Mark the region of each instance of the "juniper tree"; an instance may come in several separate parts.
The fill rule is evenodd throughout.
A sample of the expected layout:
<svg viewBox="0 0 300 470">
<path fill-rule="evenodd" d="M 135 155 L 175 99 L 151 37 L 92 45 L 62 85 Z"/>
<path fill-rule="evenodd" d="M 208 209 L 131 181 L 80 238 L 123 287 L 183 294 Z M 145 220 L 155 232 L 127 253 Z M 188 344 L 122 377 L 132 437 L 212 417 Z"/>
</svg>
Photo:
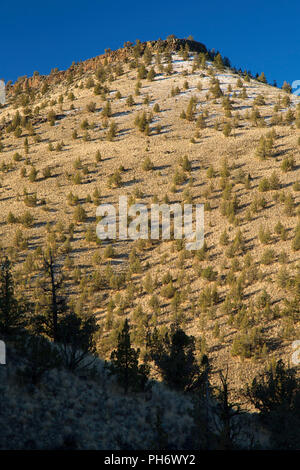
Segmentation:
<svg viewBox="0 0 300 470">
<path fill-rule="evenodd" d="M 145 63 L 146 66 L 150 65 L 152 61 L 152 57 L 153 57 L 152 53 L 148 46 L 147 45 L 144 51 L 143 58 L 143 59 Z"/>
<path fill-rule="evenodd" d="M 195 340 L 193 336 L 189 336 L 177 325 L 173 324 L 168 332 L 161 338 L 156 329 L 150 334 L 148 334 L 147 347 L 150 358 L 154 361 L 160 372 L 164 381 L 169 387 L 179 391 L 198 391 L 202 384 L 206 367 L 202 367 L 197 363 L 195 355 Z"/>
<path fill-rule="evenodd" d="M 285 115 L 285 120 L 287 124 L 292 124 L 295 119 L 295 116 L 292 110 L 290 109 L 289 108 Z"/>
<path fill-rule="evenodd" d="M 127 99 L 126 102 L 126 103 L 129 107 L 133 107 L 131 106 L 135 105 L 135 102 L 131 94 L 130 94 Z"/>
<path fill-rule="evenodd" d="M 74 222 L 77 223 L 85 222 L 87 217 L 87 215 L 85 209 L 80 205 L 78 205 L 75 210 L 73 216 Z"/>
<path fill-rule="evenodd" d="M 298 224 L 295 231 L 295 235 L 292 244 L 293 250 L 296 251 L 300 250 L 300 224 Z"/>
<path fill-rule="evenodd" d="M 188 121 L 193 121 L 194 119 L 196 104 L 195 98 L 193 97 L 191 97 L 186 111 L 185 116 Z"/>
<path fill-rule="evenodd" d="M 139 359 L 140 351 L 139 349 L 135 350 L 131 345 L 130 332 L 130 328 L 128 320 L 126 319 L 122 330 L 118 337 L 117 349 L 111 353 L 111 362 L 107 367 L 112 375 L 116 375 L 118 383 L 123 389 L 126 395 L 130 389 L 137 391 L 144 390 L 146 384 L 148 379 L 149 372 L 149 368 L 146 363 L 139 365 Z"/>
<path fill-rule="evenodd" d="M 29 144 L 27 136 L 24 141 L 24 149 L 26 156 L 29 152 Z"/>
<path fill-rule="evenodd" d="M 155 67 L 152 67 L 147 74 L 147 80 L 152 81 L 153 81 L 156 75 L 154 68 Z"/>
<path fill-rule="evenodd" d="M 221 56 L 219 52 L 214 58 L 213 63 L 219 71 L 223 71 L 224 69 L 224 64 Z"/>
<path fill-rule="evenodd" d="M 21 343 L 17 343 L 17 350 L 26 366 L 17 368 L 16 374 L 21 380 L 34 385 L 38 384 L 46 372 L 52 369 L 60 367 L 62 362 L 60 354 L 45 337 L 33 335 L 28 337 Z"/>
<path fill-rule="evenodd" d="M 93 113 L 96 111 L 96 103 L 94 102 L 89 102 L 86 107 L 87 111 Z"/>
<path fill-rule="evenodd" d="M 119 170 L 116 170 L 113 174 L 109 176 L 108 181 L 108 185 L 110 188 L 115 187 L 121 187 L 122 183 L 122 178 L 121 174 Z"/>
<path fill-rule="evenodd" d="M 72 312 L 67 315 L 63 316 L 58 323 L 57 336 L 58 347 L 65 366 L 72 371 L 77 370 L 86 370 L 94 363 L 96 350 L 95 343 L 95 333 L 97 332 L 98 328 L 95 317 L 89 314 L 79 316 L 73 312 Z"/>
<path fill-rule="evenodd" d="M 294 370 L 286 368 L 283 362 L 280 360 L 276 363 L 272 363 L 266 371 L 253 380 L 250 386 L 248 386 L 246 392 L 247 396 L 253 405 L 264 414 L 266 414 L 281 408 L 293 406 L 295 395 L 297 388 L 297 382 Z"/>
<path fill-rule="evenodd" d="M 285 92 L 290 93 L 292 92 L 292 88 L 290 84 L 287 82 L 285 80 L 282 86 L 282 88 Z"/>
<path fill-rule="evenodd" d="M 97 150 L 95 155 L 95 159 L 96 163 L 99 163 L 102 159 L 102 158 L 100 150 Z"/>
<path fill-rule="evenodd" d="M 197 119 L 196 124 L 197 128 L 201 129 L 205 129 L 206 127 L 206 122 L 203 114 L 200 114 Z"/>
<path fill-rule="evenodd" d="M 259 81 L 266 84 L 267 82 L 267 80 L 263 71 L 258 78 L 257 77 L 258 81 Z"/>
<path fill-rule="evenodd" d="M 213 98 L 215 98 L 215 99 L 220 97 L 223 96 L 223 93 L 220 87 L 220 83 L 218 79 L 214 78 L 211 81 L 209 90 L 212 94 Z"/>
<path fill-rule="evenodd" d="M 25 320 L 25 311 L 24 307 L 16 298 L 14 290 L 14 283 L 11 271 L 11 264 L 8 258 L 5 256 L 1 258 L 0 267 L 0 333 L 5 336 L 9 336 L 17 332 L 24 326 Z"/>
<path fill-rule="evenodd" d="M 115 121 L 111 121 L 110 126 L 107 133 L 107 140 L 109 141 L 113 141 L 117 134 L 117 125 Z"/>
<path fill-rule="evenodd" d="M 230 123 L 228 122 L 226 123 L 225 124 L 223 129 L 223 133 L 225 137 L 229 137 L 230 133 L 231 135 L 232 128 Z"/>
<path fill-rule="evenodd" d="M 266 158 L 270 156 L 270 151 L 266 139 L 262 136 L 260 139 L 259 144 L 257 148 L 255 153 L 257 157 L 261 160 L 265 160 Z"/>
<path fill-rule="evenodd" d="M 169 62 L 168 63 L 165 69 L 167 75 L 172 75 L 173 71 L 173 66 L 171 61 Z"/>
<path fill-rule="evenodd" d="M 138 69 L 138 71 L 137 78 L 140 79 L 145 79 L 147 76 L 148 71 L 147 70 L 144 64 L 141 64 Z"/>
<path fill-rule="evenodd" d="M 263 95 L 260 94 L 256 96 L 253 103 L 254 103 L 254 105 L 262 106 L 266 104 L 264 99 Z"/>
<path fill-rule="evenodd" d="M 112 116 L 111 104 L 110 101 L 107 101 L 102 111 L 102 116 L 107 118 Z"/>
<path fill-rule="evenodd" d="M 191 170 L 192 169 L 190 160 L 189 160 L 187 155 L 185 155 L 180 161 L 180 165 L 184 171 L 186 171 L 190 172 Z"/>
</svg>

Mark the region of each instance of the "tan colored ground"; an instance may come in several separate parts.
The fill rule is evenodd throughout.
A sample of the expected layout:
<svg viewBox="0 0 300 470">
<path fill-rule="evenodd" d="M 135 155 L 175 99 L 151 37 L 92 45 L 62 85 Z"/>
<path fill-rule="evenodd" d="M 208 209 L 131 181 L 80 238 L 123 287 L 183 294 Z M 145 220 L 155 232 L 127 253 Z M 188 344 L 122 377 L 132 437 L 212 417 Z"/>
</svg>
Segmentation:
<svg viewBox="0 0 300 470">
<path fill-rule="evenodd" d="M 228 324 L 228 317 L 221 312 L 224 296 L 231 288 L 221 280 L 231 263 L 219 242 L 220 235 L 226 227 L 231 241 L 240 227 L 246 240 L 246 254 L 250 253 L 264 275 L 245 289 L 245 304 L 255 300 L 264 288 L 270 294 L 273 302 L 283 308 L 283 300 L 289 294 L 277 286 L 276 278 L 280 265 L 277 261 L 268 266 L 260 265 L 260 258 L 266 247 L 260 243 L 257 237 L 260 224 L 268 227 L 274 235 L 274 225 L 280 220 L 288 230 L 287 240 L 282 242 L 276 234 L 270 246 L 277 255 L 283 251 L 287 253 L 287 269 L 295 276 L 300 254 L 292 250 L 291 246 L 294 230 L 297 224 L 297 204 L 299 205 L 299 192 L 293 190 L 292 185 L 300 179 L 298 138 L 300 133 L 294 126 L 274 126 L 278 137 L 275 141 L 273 156 L 262 162 L 254 154 L 260 138 L 271 129 L 253 127 L 249 120 L 241 119 L 239 127 L 227 138 L 213 127 L 216 118 L 223 119 L 224 113 L 220 99 L 206 101 L 209 85 L 207 70 L 200 70 L 183 77 L 182 68 L 191 68 L 191 61 L 182 65 L 181 61 L 174 63 L 175 74 L 170 76 L 160 75 L 152 82 L 142 80 L 141 96 L 135 96 L 136 70 L 127 72 L 108 85 L 111 91 L 113 119 L 118 125 L 119 134 L 112 142 L 106 141 L 101 114 L 103 103 L 100 97 L 93 94 L 93 89 L 79 88 L 73 85 L 87 82 L 90 72 L 68 87 L 64 82 L 34 102 L 33 108 L 43 101 L 50 101 L 64 95 L 61 113 L 58 104 L 41 109 L 40 116 L 46 116 L 50 109 L 66 116 L 51 127 L 47 122 L 36 126 L 35 131 L 42 139 L 38 144 L 29 136 L 29 160 L 39 171 L 38 180 L 33 183 L 19 175 L 24 163 L 24 130 L 21 138 L 16 138 L 11 134 L 3 134 L 4 150 L 0 156 L 1 162 L 14 163 L 14 170 L 1 173 L 2 184 L 0 200 L 1 224 L 1 242 L 4 247 L 11 245 L 15 230 L 22 225 L 6 224 L 9 211 L 18 217 L 27 209 L 35 216 L 35 226 L 30 229 L 21 228 L 29 239 L 29 251 L 44 243 L 46 234 L 45 223 L 61 221 L 67 227 L 72 221 L 74 207 L 67 205 L 67 194 L 71 191 L 83 201 L 96 187 L 100 190 L 103 202 L 117 203 L 119 195 L 133 194 L 137 187 L 144 192 L 143 202 L 150 203 L 156 195 L 159 201 L 167 194 L 171 202 L 181 201 L 186 183 L 178 187 L 174 195 L 170 190 L 180 158 L 187 155 L 192 164 L 193 185 L 190 189 L 194 203 L 210 202 L 212 210 L 205 213 L 205 239 L 209 248 L 208 259 L 200 263 L 202 267 L 210 265 L 218 272 L 218 281 L 211 283 L 200 278 L 195 267 L 195 259 L 189 257 L 183 262 L 172 241 L 160 243 L 139 252 L 144 272 L 132 276 L 134 287 L 133 306 L 141 305 L 144 311 L 152 315 L 148 304 L 150 297 L 141 286 L 148 271 L 160 281 L 164 273 L 171 271 L 176 287 L 187 293 L 183 305 L 185 331 L 206 338 L 208 355 L 212 362 L 214 373 L 229 364 L 229 377 L 237 390 L 274 355 L 288 360 L 291 354 L 291 341 L 300 337 L 299 325 L 295 325 L 297 334 L 287 339 L 282 337 L 283 319 L 261 319 L 256 326 L 262 326 L 268 345 L 274 344 L 274 349 L 269 351 L 266 358 L 254 360 L 231 357 L 232 340 L 239 331 Z M 250 191 L 237 182 L 232 191 L 238 195 L 241 207 L 238 212 L 240 223 L 238 227 L 233 226 L 220 212 L 221 197 L 219 169 L 225 156 L 228 161 L 232 181 L 240 169 L 252 177 Z M 108 261 L 102 258 L 101 266 L 95 267 L 92 260 L 96 250 L 103 254 L 105 248 L 85 241 L 85 229 L 90 222 L 95 229 L 95 204 L 83 203 L 89 217 L 88 223 L 76 225 L 71 255 L 75 264 L 88 274 L 105 267 Z M 283 91 L 251 80 L 250 84 L 243 81 L 249 98 L 245 100 L 234 98 L 233 116 L 238 110 L 242 118 L 247 109 L 251 110 L 253 98 L 256 94 L 263 94 L 268 105 L 258 107 L 264 117 L 273 115 L 273 106 Z M 191 313 L 191 301 L 196 303 L 204 286 L 217 284 L 222 301 L 216 306 L 214 319 L 200 311 L 196 305 L 196 314 Z M 197 130 L 195 123 L 180 119 L 181 110 L 186 109 L 191 95 L 198 97 L 197 110 L 208 109 L 207 128 L 199 131 L 200 136 L 190 143 Z M 149 111 L 156 102 L 162 111 L 154 114 L 153 128 L 159 123 L 162 127 L 161 134 L 152 133 L 147 138 L 134 127 L 134 118 L 139 110 Z M 105 290 L 87 294 L 84 307 L 92 309 L 104 326 L 108 302 L 118 291 Z M 126 271 L 132 242 L 117 242 L 115 246 L 118 256 L 113 261 L 113 269 Z M 283 186 L 279 191 L 259 192 L 257 187 L 262 177 L 269 177 L 275 169 Z M 82 184 L 75 185 L 66 178 L 66 173 L 74 173 L 73 163 L 77 157 L 89 167 Z M 284 192 L 293 194 L 296 207 L 294 216 L 285 216 L 283 203 L 273 201 L 274 192 Z M 268 203 L 266 208 L 255 214 L 250 222 L 244 217 L 255 194 L 264 196 Z M 46 198 L 48 211 L 44 211 L 42 206 L 26 208 L 21 196 L 25 187 L 29 193 L 36 192 L 39 200 Z M 158 324 L 169 324 L 171 316 L 170 300 L 162 299 L 159 286 L 154 293 L 160 297 L 161 307 Z M 122 173 L 123 187 L 111 189 L 107 186 L 107 178 L 123 164 L 126 171 Z M 223 91 L 227 90 L 228 82 L 239 93 L 235 85 L 238 77 L 227 72 L 218 75 Z M 292 155 L 296 161 L 296 169 L 285 173 L 280 169 L 283 158 Z M 85 142 L 82 138 L 84 131 L 79 128 L 85 118 L 97 128 L 88 131 L 92 140 Z M 80 293 L 69 272 L 67 285 L 72 298 L 77 299 Z M 11 104 L 0 111 L 0 119 L 12 117 L 17 110 Z M 147 155 L 151 158 L 155 169 L 147 172 L 142 169 L 142 162 Z M 63 140 L 65 146 L 61 152 L 48 150 L 49 141 L 54 145 Z M 42 177 L 42 169 L 49 165 L 53 170 L 53 177 L 45 181 Z M 223 339 L 214 338 L 213 331 L 216 320 L 219 324 Z M 212 164 L 218 175 L 210 181 L 206 173 Z M 136 105 L 130 108 L 125 104 L 128 94 L 133 94 Z M 86 112 L 86 105 L 92 101 L 96 103 L 97 113 Z M 28 252 L 22 251 L 16 254 L 17 263 L 23 263 Z M 67 96 L 71 90 L 75 94 L 74 109 L 69 112 L 71 103 Z M 114 320 L 133 315 L 131 306 L 121 317 L 115 312 Z M 181 94 L 171 98 L 170 88 L 180 86 Z M 13 161 L 14 152 L 19 152 L 23 158 L 19 163 Z M 150 106 L 142 104 L 146 93 L 151 97 Z M 101 152 L 102 162 L 95 164 L 96 150 Z M 299 99 L 291 95 L 293 110 Z M 79 138 L 74 140 L 71 133 L 77 128 Z M 123 97 L 120 101 L 113 97 L 118 90 Z M 182 92 L 185 79 L 189 84 L 189 90 Z M 200 80 L 203 87 L 201 92 L 195 87 Z M 205 194 L 212 181 L 214 190 Z M 104 327 L 101 347 L 107 335 Z M 120 290 L 121 295 L 125 295 L 125 289 Z M 103 346 L 108 354 L 109 346 Z"/>
</svg>

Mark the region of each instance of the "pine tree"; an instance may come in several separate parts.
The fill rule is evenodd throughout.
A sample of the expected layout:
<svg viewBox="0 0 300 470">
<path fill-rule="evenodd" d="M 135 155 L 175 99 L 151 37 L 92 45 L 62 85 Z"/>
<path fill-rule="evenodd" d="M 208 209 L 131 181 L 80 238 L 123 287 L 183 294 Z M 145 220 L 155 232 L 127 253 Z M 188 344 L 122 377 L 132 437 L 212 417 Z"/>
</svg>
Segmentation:
<svg viewBox="0 0 300 470">
<path fill-rule="evenodd" d="M 43 276 L 38 282 L 38 286 L 41 294 L 38 299 L 36 306 L 38 313 L 33 317 L 32 322 L 35 332 L 39 333 L 43 333 L 55 341 L 58 341 L 58 326 L 60 318 L 67 310 L 67 306 L 66 299 L 62 291 L 63 285 L 63 277 L 59 270 L 53 248 L 48 247 L 44 252 L 42 256 L 43 260 L 43 264 L 42 268 Z"/>
</svg>

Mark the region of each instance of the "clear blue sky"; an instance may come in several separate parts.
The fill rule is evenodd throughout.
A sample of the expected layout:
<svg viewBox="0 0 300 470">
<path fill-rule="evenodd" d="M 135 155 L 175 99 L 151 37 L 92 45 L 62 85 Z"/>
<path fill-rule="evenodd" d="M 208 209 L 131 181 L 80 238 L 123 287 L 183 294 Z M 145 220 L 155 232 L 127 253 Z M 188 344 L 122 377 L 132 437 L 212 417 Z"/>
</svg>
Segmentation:
<svg viewBox="0 0 300 470">
<path fill-rule="evenodd" d="M 16 80 L 18 76 L 31 75 L 36 70 L 43 74 L 49 73 L 52 68 L 67 69 L 73 61 L 77 62 L 103 53 L 105 48 L 117 49 L 126 41 L 163 39 L 172 33 L 181 38 L 193 35 L 195 40 L 202 42 L 209 48 L 214 48 L 229 57 L 234 66 L 249 69 L 254 73 L 264 71 L 269 82 L 277 81 L 280 86 L 284 80 L 291 82 L 300 78 L 300 43 L 299 39 L 300 9 L 300 1 L 288 1 L 250 0 L 246 2 L 241 0 L 213 1 L 142 0 L 138 1 L 66 0 L 39 1 L 33 0 L 0 2 L 0 31 L 1 47 L 0 78 Z"/>
</svg>

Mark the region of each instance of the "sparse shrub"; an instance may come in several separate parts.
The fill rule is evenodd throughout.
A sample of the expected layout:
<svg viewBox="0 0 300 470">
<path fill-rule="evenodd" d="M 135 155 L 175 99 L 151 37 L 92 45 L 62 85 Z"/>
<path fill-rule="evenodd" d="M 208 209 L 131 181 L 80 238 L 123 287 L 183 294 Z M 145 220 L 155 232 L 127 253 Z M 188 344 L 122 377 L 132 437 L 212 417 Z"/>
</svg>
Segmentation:
<svg viewBox="0 0 300 470">
<path fill-rule="evenodd" d="M 122 183 L 122 179 L 121 174 L 119 170 L 116 170 L 113 174 L 109 176 L 108 181 L 108 185 L 110 188 L 117 187 L 121 187 Z"/>
<path fill-rule="evenodd" d="M 167 285 L 163 286 L 163 288 L 161 290 L 161 296 L 165 298 L 169 299 L 173 297 L 175 293 L 175 288 L 171 280 Z"/>
<path fill-rule="evenodd" d="M 22 160 L 22 156 L 17 152 L 13 155 L 13 160 L 16 162 L 18 162 Z"/>
<path fill-rule="evenodd" d="M 115 255 L 115 251 L 112 245 L 110 244 L 105 248 L 104 253 L 103 255 L 105 259 L 109 259 L 114 258 L 116 254 Z"/>
<path fill-rule="evenodd" d="M 267 244 L 271 242 L 271 238 L 272 239 L 270 230 L 267 228 L 265 229 L 264 227 L 260 226 L 258 235 L 259 241 L 263 244 Z"/>
<path fill-rule="evenodd" d="M 80 205 L 78 205 L 75 209 L 73 215 L 73 219 L 75 223 L 81 223 L 86 221 L 87 217 L 87 215 L 85 209 Z"/>
<path fill-rule="evenodd" d="M 31 212 L 27 211 L 22 215 L 21 215 L 19 219 L 21 224 L 28 228 L 30 228 L 33 226 L 34 222 L 34 218 Z"/>
<path fill-rule="evenodd" d="M 229 137 L 230 133 L 231 135 L 232 128 L 230 124 L 231 123 L 227 123 L 224 125 L 223 132 L 223 133 L 225 137 Z"/>
<path fill-rule="evenodd" d="M 292 247 L 294 251 L 299 251 L 300 249 L 300 224 L 298 224 L 296 229 L 294 238 L 292 243 Z"/>
<path fill-rule="evenodd" d="M 29 181 L 31 182 L 35 182 L 38 174 L 38 170 L 33 166 L 32 165 L 29 175 Z"/>
<path fill-rule="evenodd" d="M 45 167 L 42 171 L 42 172 L 44 179 L 50 178 L 51 176 L 51 168 L 52 167 L 49 166 Z"/>
<path fill-rule="evenodd" d="M 16 230 L 13 242 L 15 247 L 19 249 L 24 250 L 28 248 L 28 241 L 24 236 L 23 232 L 19 229 Z"/>
<path fill-rule="evenodd" d="M 93 113 L 96 111 L 96 103 L 91 101 L 91 102 L 88 103 L 86 107 L 87 111 Z"/>
<path fill-rule="evenodd" d="M 78 171 L 76 171 L 72 176 L 72 182 L 76 185 L 78 185 L 82 183 L 82 176 L 80 172 Z"/>
<path fill-rule="evenodd" d="M 127 99 L 126 102 L 127 106 L 131 107 L 135 105 L 135 102 L 131 94 L 130 94 Z"/>
<path fill-rule="evenodd" d="M 109 141 L 113 141 L 117 134 L 117 125 L 115 121 L 111 121 L 107 134 L 107 140 Z"/>
<path fill-rule="evenodd" d="M 81 127 L 82 130 L 87 130 L 89 128 L 89 124 L 87 119 L 84 119 L 81 123 L 80 127 Z"/>
<path fill-rule="evenodd" d="M 275 260 L 275 253 L 273 249 L 266 249 L 263 253 L 261 260 L 261 263 L 265 265 L 269 265 L 273 263 Z"/>
<path fill-rule="evenodd" d="M 286 173 L 286 172 L 291 171 L 294 169 L 295 165 L 295 160 L 293 156 L 289 157 L 285 157 L 282 162 L 281 167 L 282 171 Z"/>
<path fill-rule="evenodd" d="M 151 157 L 147 156 L 144 161 L 142 166 L 143 170 L 148 171 L 152 170 L 153 168 L 153 163 L 150 158 Z"/>
<path fill-rule="evenodd" d="M 238 335 L 234 338 L 232 347 L 231 352 L 232 356 L 239 356 L 243 358 L 250 358 L 255 355 L 256 356 L 261 356 L 263 351 L 264 345 L 263 337 L 261 332 L 258 328 L 253 328 L 250 332 Z"/>
<path fill-rule="evenodd" d="M 263 192 L 268 191 L 269 191 L 270 187 L 270 185 L 268 180 L 265 176 L 260 182 L 258 187 L 259 191 Z"/>
</svg>

